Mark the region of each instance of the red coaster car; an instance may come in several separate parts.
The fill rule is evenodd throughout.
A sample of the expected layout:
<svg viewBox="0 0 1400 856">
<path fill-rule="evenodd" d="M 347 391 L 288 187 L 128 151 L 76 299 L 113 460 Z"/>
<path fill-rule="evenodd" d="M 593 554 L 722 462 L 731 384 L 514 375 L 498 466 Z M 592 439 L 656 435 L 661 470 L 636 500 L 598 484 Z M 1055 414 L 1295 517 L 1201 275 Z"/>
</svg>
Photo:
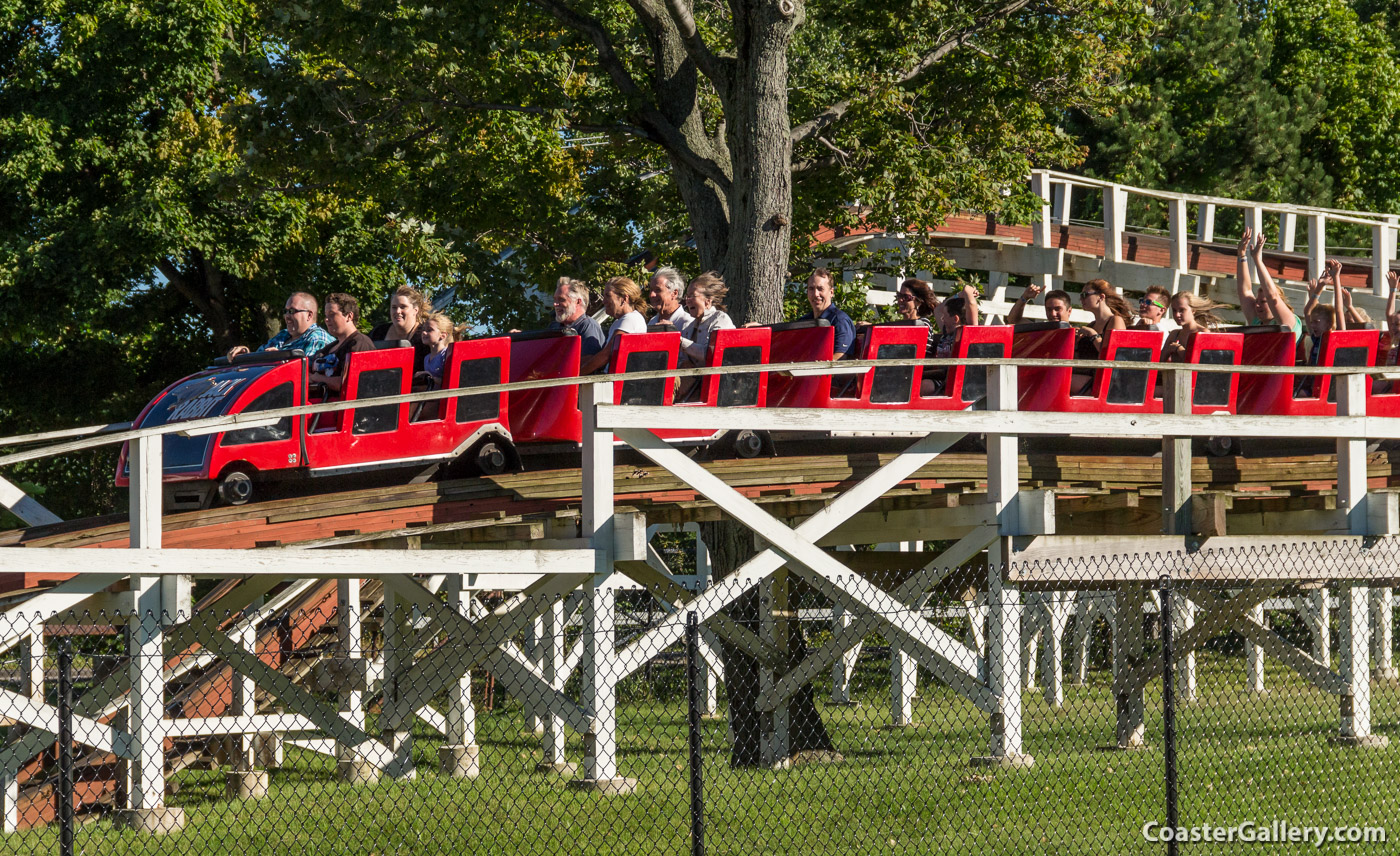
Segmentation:
<svg viewBox="0 0 1400 856">
<path fill-rule="evenodd" d="M 443 464 L 462 462 L 481 470 L 500 471 L 513 462 L 506 395 L 481 392 L 432 402 L 364 407 L 307 417 L 285 417 L 272 426 L 247 428 L 201 436 L 164 435 L 163 452 L 167 509 L 205 507 L 216 498 L 232 505 L 251 499 L 257 484 L 305 478 L 357 474 L 372 470 L 403 469 L 425 474 Z M 248 413 L 322 402 L 324 390 L 307 390 L 307 361 L 299 351 L 249 354 L 199 372 L 166 388 L 141 412 L 133 426 L 146 427 L 234 413 Z M 358 401 L 414 391 L 413 348 L 392 346 L 352 355 L 345 366 L 343 400 Z M 495 338 L 454 343 L 443 374 L 449 386 L 463 389 L 505 383 L 509 356 L 508 339 Z M 117 468 L 117 486 L 128 485 L 127 446 L 123 446 Z"/>
</svg>

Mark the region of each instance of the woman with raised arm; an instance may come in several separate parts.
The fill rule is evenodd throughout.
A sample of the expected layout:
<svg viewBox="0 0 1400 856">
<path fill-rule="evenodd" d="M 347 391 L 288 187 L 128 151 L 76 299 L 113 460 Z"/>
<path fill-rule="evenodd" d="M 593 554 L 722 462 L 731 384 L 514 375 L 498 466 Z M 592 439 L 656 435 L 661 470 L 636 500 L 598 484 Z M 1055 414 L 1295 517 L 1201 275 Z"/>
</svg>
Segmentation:
<svg viewBox="0 0 1400 856">
<path fill-rule="evenodd" d="M 1277 325 L 1292 329 L 1296 340 L 1301 340 L 1303 333 L 1303 324 L 1274 282 L 1264 263 L 1263 254 L 1263 236 L 1246 227 L 1239 243 L 1237 251 L 1237 288 L 1240 307 L 1248 326 Z M 1252 255 L 1260 277 L 1259 289 L 1257 293 L 1252 287 L 1248 261 Z"/>
</svg>

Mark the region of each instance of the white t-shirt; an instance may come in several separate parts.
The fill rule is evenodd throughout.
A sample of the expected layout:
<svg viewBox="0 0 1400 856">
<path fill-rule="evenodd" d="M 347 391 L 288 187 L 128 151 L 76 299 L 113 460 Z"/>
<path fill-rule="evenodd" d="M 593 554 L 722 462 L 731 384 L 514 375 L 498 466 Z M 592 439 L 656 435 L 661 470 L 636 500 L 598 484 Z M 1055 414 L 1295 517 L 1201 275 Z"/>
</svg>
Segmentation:
<svg viewBox="0 0 1400 856">
<path fill-rule="evenodd" d="M 610 326 L 607 339 L 604 347 L 610 346 L 619 333 L 638 334 L 646 332 L 647 326 L 645 318 L 640 312 L 633 310 L 614 320 Z"/>
</svg>

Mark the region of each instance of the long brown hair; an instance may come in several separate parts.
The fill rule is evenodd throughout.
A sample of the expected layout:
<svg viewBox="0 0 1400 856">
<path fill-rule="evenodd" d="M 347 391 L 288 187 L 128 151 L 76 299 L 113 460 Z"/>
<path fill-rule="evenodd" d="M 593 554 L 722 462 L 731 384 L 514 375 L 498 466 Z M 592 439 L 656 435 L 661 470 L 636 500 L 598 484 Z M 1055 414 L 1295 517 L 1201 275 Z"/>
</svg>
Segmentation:
<svg viewBox="0 0 1400 856">
<path fill-rule="evenodd" d="M 927 318 L 933 314 L 938 305 L 939 301 L 931 286 L 926 282 L 919 279 L 911 278 L 903 281 L 899 287 L 908 290 L 915 297 L 916 311 L 918 318 Z"/>
<path fill-rule="evenodd" d="M 1125 299 L 1118 294 L 1106 280 L 1098 279 L 1086 282 L 1081 291 L 1081 296 L 1085 294 L 1096 294 L 1101 296 L 1106 302 L 1112 314 L 1122 318 L 1126 322 L 1131 323 L 1133 315 L 1132 309 Z"/>
</svg>

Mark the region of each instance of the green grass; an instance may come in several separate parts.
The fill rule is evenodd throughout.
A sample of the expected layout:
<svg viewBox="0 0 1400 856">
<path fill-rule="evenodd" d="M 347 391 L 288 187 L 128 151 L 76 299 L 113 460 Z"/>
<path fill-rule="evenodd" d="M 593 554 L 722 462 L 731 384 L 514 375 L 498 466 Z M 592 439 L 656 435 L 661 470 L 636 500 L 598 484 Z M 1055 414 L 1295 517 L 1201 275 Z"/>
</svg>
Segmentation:
<svg viewBox="0 0 1400 856">
<path fill-rule="evenodd" d="M 915 727 L 888 729 L 886 664 L 866 659 L 857 675 L 859 707 L 825 707 L 825 719 L 846 762 L 777 772 L 729 769 L 725 723 L 706 722 L 704 738 L 707 840 L 711 854 L 1026 853 L 1162 853 L 1140 837 L 1142 824 L 1164 817 L 1160 681 L 1148 690 L 1147 750 L 1131 752 L 1103 749 L 1114 739 L 1113 708 L 1105 673 L 1094 673 L 1090 687 L 1068 687 L 1065 707 L 1053 711 L 1038 694 L 1027 693 L 1024 744 L 1037 761 L 1031 771 L 972 769 L 969 758 L 986 752 L 987 719 L 968 703 L 922 678 Z M 619 739 L 619 771 L 641 782 L 635 796 L 604 798 L 567 789 L 564 782 L 531 772 L 540 757 L 537 738 L 523 732 L 519 708 L 510 703 L 477 718 L 483 776 L 471 782 L 437 776 L 435 738 L 422 732 L 415 743 L 418 778 L 360 788 L 338 783 L 331 760 L 289 747 L 285 767 L 274 773 L 270 799 L 236 804 L 223 799 L 223 771 L 186 771 L 170 801 L 188 812 L 186 830 L 162 839 L 118 831 L 105 819 L 82 824 L 75 839 L 80 854 L 394 854 L 398 853 L 683 854 L 690 852 L 684 709 L 679 701 L 649 698 L 649 686 L 624 686 Z M 1287 821 L 1296 825 L 1382 824 L 1400 814 L 1400 732 L 1388 750 L 1358 750 L 1329 743 L 1338 721 L 1337 699 L 1306 687 L 1286 670 L 1269 668 L 1266 696 L 1244 694 L 1242 660 L 1210 652 L 1200 660 L 1200 700 L 1179 710 L 1180 813 L 1183 824 Z M 57 853 L 55 829 L 0 837 L 0 853 Z M 1400 718 L 1400 689 L 1377 684 L 1373 705 L 1377 733 L 1387 733 Z M 1273 845 L 1269 853 L 1305 852 L 1303 845 Z M 1224 851 L 1251 852 L 1247 845 L 1199 845 Z M 570 760 L 581 757 L 581 741 L 570 739 Z M 658 685 L 675 677 L 658 669 Z"/>
</svg>

